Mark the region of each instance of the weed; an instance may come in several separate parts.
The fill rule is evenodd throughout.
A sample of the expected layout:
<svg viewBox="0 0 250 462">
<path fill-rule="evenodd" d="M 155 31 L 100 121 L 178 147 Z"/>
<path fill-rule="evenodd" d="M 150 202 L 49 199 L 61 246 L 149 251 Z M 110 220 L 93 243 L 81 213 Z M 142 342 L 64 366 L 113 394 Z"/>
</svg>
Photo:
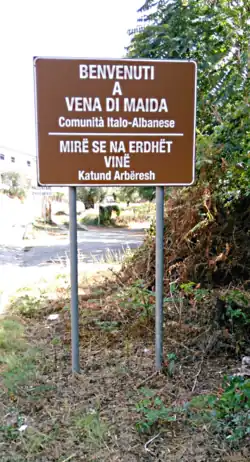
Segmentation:
<svg viewBox="0 0 250 462">
<path fill-rule="evenodd" d="M 166 369 L 169 376 L 172 377 L 174 373 L 176 365 L 176 361 L 177 357 L 175 353 L 168 353 L 167 356 L 167 364 L 166 362 L 167 367 Z"/>
<path fill-rule="evenodd" d="M 22 435 L 20 437 L 24 449 L 28 456 L 32 455 L 32 458 L 41 451 L 51 442 L 55 440 L 59 433 L 59 428 L 56 424 L 52 428 L 49 433 L 43 433 L 39 431 L 33 427 L 28 427 L 25 433 Z"/>
<path fill-rule="evenodd" d="M 70 311 L 70 305 L 65 305 L 62 310 L 65 311 Z"/>
<path fill-rule="evenodd" d="M 105 321 L 95 320 L 95 324 L 102 330 L 107 332 L 111 332 L 115 330 L 120 327 L 121 323 L 120 322 L 112 321 Z"/>
<path fill-rule="evenodd" d="M 16 297 L 12 297 L 11 302 L 11 310 L 29 318 L 36 316 L 44 305 L 44 304 L 47 299 L 47 298 L 44 294 L 40 294 L 36 296 L 32 295 L 25 294 L 17 298 Z"/>
<path fill-rule="evenodd" d="M 249 412 L 250 406 L 250 380 L 239 377 L 225 377 L 222 387 L 217 394 L 206 395 L 192 400 L 189 404 L 188 407 L 191 419 L 195 422 L 196 420 L 200 421 L 200 418 L 209 422 L 211 430 L 216 433 L 218 433 L 228 441 L 233 443 L 245 438 L 250 434 L 250 416 Z"/>
<path fill-rule="evenodd" d="M 144 284 L 144 281 L 140 280 L 134 283 L 127 289 L 121 293 L 120 297 L 122 298 L 121 305 L 128 309 L 132 309 L 134 311 L 139 311 L 141 318 L 146 319 L 151 318 L 153 314 L 155 305 L 155 293 L 147 289 Z"/>
<path fill-rule="evenodd" d="M 31 386 L 27 389 L 27 395 L 28 395 L 30 400 L 35 401 L 39 400 L 42 397 L 40 396 L 44 396 L 46 392 L 50 391 L 54 391 L 56 390 L 56 386 L 54 385 L 49 385 L 39 384 L 41 385 Z"/>
<path fill-rule="evenodd" d="M 207 429 L 212 433 L 220 436 L 232 446 L 237 446 L 238 442 L 244 439 L 250 435 L 250 379 L 245 379 L 241 377 L 225 377 L 221 388 L 215 394 L 200 395 L 194 398 L 190 401 L 179 407 L 166 407 L 162 399 L 153 390 L 147 389 L 142 390 L 145 397 L 136 405 L 136 409 L 142 416 L 135 426 L 139 432 L 151 430 L 149 429 L 155 425 L 161 425 L 178 420 L 183 419 L 194 427 L 199 427 L 205 424 Z"/>
<path fill-rule="evenodd" d="M 97 226 L 99 224 L 99 220 L 98 215 L 91 214 L 93 215 L 87 215 L 83 217 L 80 219 L 80 223 L 87 226 Z"/>
<path fill-rule="evenodd" d="M 62 344 L 61 343 L 61 341 L 60 337 L 55 337 L 51 340 L 51 344 L 55 346 L 58 345 Z"/>
<path fill-rule="evenodd" d="M 32 287 L 24 286 L 25 287 L 18 288 L 16 291 L 16 293 L 28 292 L 32 292 L 33 288 L 32 290 Z"/>
<path fill-rule="evenodd" d="M 230 290 L 228 293 L 221 297 L 222 300 L 224 300 L 226 307 L 226 313 L 232 324 L 236 321 L 238 321 L 245 325 L 250 324 L 250 311 L 246 309 L 249 307 L 250 303 L 249 299 L 244 293 L 239 290 Z"/>
<path fill-rule="evenodd" d="M 229 305 L 230 305 L 233 303 L 243 306 L 245 306 L 245 307 L 249 305 L 249 299 L 246 295 L 246 294 L 239 290 L 235 289 L 229 291 L 224 298 Z"/>
<path fill-rule="evenodd" d="M 203 289 L 198 287 L 196 283 L 189 281 L 188 283 L 184 283 L 180 285 L 180 290 L 181 288 L 185 295 L 192 296 L 196 302 L 200 302 L 202 301 L 209 295 L 210 291 L 207 289 Z"/>
<path fill-rule="evenodd" d="M 35 367 L 36 351 L 28 349 L 21 355 L 14 353 L 5 356 L 2 360 L 4 364 L 4 370 L 2 373 L 3 383 L 9 394 L 16 394 L 20 387 L 26 385 L 35 374 Z"/>
<path fill-rule="evenodd" d="M 93 409 L 88 413 L 84 416 L 77 418 L 75 422 L 75 425 L 78 431 L 79 435 L 87 439 L 89 443 L 93 443 L 91 444 L 98 447 L 105 441 L 108 433 L 108 426 L 105 422 L 101 420 L 99 411 Z"/>
<path fill-rule="evenodd" d="M 5 318 L 7 319 L 2 320 L 0 328 L 0 352 L 9 352 L 18 350 L 19 351 L 25 349 L 25 342 L 23 337 L 24 331 L 23 326 L 15 320 Z M 0 363 L 1 361 L 1 355 L 0 353 Z"/>
<path fill-rule="evenodd" d="M 13 425 L 1 425 L 0 428 L 0 432 L 3 436 L 5 439 L 10 441 L 12 440 L 16 440 L 19 436 L 20 435 L 17 427 L 13 427 Z"/>
<path fill-rule="evenodd" d="M 136 422 L 136 427 L 139 432 L 147 432 L 153 427 L 157 425 L 162 425 L 163 423 L 172 422 L 176 421 L 175 409 L 167 408 L 164 403 L 162 399 L 158 396 L 156 392 L 147 388 L 142 388 L 141 391 L 145 397 L 136 405 L 137 412 L 141 414 L 141 419 Z"/>
<path fill-rule="evenodd" d="M 127 247 L 123 247 L 122 250 L 117 250 L 107 249 L 104 254 L 99 257 L 92 254 L 91 257 L 94 263 L 105 264 L 111 264 L 109 265 L 115 264 L 119 264 L 123 263 L 127 260 L 131 259 L 133 252 L 128 245 Z"/>
<path fill-rule="evenodd" d="M 62 279 L 64 281 L 68 283 L 68 279 L 66 274 L 64 273 L 59 273 L 55 275 L 55 280 L 57 281 Z"/>
<path fill-rule="evenodd" d="M 156 293 L 150 290 L 145 286 L 145 282 L 142 280 L 138 280 L 132 284 L 129 288 L 127 288 L 118 295 L 121 300 L 120 304 L 126 309 L 131 310 L 131 309 L 135 312 L 139 313 L 141 319 L 146 320 L 152 319 L 154 314 L 155 306 L 155 301 Z M 179 298 L 174 298 L 171 293 L 171 297 L 166 297 L 162 300 L 164 304 L 169 303 L 174 303 L 176 307 L 176 302 L 179 301 Z"/>
<path fill-rule="evenodd" d="M 16 321 L 7 318 L 3 320 L 0 330 L 0 365 L 2 365 L 2 372 L 1 374 L 3 386 L 11 396 L 16 394 L 18 389 L 22 386 L 27 384 L 30 379 L 35 373 L 35 362 L 37 355 L 37 351 L 29 346 L 25 340 L 23 326 Z M 0 392 L 4 393 L 3 388 Z"/>
<path fill-rule="evenodd" d="M 11 441 L 11 440 L 15 440 L 20 436 L 19 429 L 24 422 L 24 419 L 22 415 L 18 414 L 17 414 L 13 421 L 10 423 L 6 423 L 5 425 L 1 425 L 0 428 L 0 433 L 2 433 L 3 437 L 8 440 Z"/>
</svg>

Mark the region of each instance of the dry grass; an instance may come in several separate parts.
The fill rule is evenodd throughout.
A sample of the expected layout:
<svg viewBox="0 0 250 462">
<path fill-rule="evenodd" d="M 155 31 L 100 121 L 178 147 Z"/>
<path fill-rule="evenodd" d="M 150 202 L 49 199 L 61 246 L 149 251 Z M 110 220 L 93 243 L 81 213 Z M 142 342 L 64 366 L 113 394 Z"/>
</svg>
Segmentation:
<svg viewBox="0 0 250 462">
<path fill-rule="evenodd" d="M 250 200 L 248 196 L 240 200 L 231 207 L 225 207 L 214 197 L 213 190 L 206 187 L 202 184 L 201 186 L 174 191 L 165 206 L 164 255 L 164 277 L 165 293 L 169 293 L 169 284 L 174 281 L 182 282 L 193 281 L 200 284 L 204 287 L 225 287 L 245 281 L 245 286 L 249 288 L 250 272 L 250 237 L 249 233 L 250 219 Z M 125 264 L 124 273 L 124 282 L 130 283 L 139 277 L 144 279 L 150 289 L 155 287 L 155 242 L 154 233 L 149 233 L 146 240 L 145 244 L 130 265 Z"/>
<path fill-rule="evenodd" d="M 10 312 L 0 333 L 1 369 L 1 425 L 0 462 L 41 462 L 92 461 L 147 462 L 151 461 L 188 462 L 203 462 L 230 461 L 230 451 L 222 441 L 211 437 L 204 428 L 193 430 L 180 423 L 170 423 L 150 434 L 140 435 L 136 430 L 136 423 L 140 417 L 136 411 L 136 404 L 142 399 L 141 388 L 145 386 L 156 391 L 166 404 L 180 403 L 188 399 L 195 393 L 203 393 L 217 388 L 223 375 L 237 368 L 237 362 L 229 357 L 225 362 L 225 356 L 214 358 L 204 355 L 204 345 L 199 348 L 191 342 L 201 334 L 197 326 L 180 325 L 169 319 L 165 331 L 164 356 L 173 352 L 178 356 L 174 372 L 171 376 L 165 371 L 159 375 L 154 375 L 154 328 L 150 300 L 146 311 L 134 294 L 133 303 L 128 299 L 128 289 L 124 286 L 117 287 L 117 276 L 110 277 L 107 282 L 106 273 L 85 277 L 81 284 L 80 307 L 80 344 L 81 374 L 72 376 L 71 371 L 69 292 L 68 279 L 62 275 L 47 291 L 44 299 L 26 289 L 26 294 L 37 297 L 37 302 L 32 299 L 32 310 L 23 310 L 23 291 L 17 294 L 14 305 L 16 313 L 23 313 L 22 317 L 13 317 Z M 239 461 L 248 461 L 245 448 L 245 453 Z M 58 315 L 54 320 L 49 317 L 52 313 Z M 40 288 L 43 296 L 47 285 Z M 58 294 L 52 299 L 49 294 Z M 158 435 L 151 443 L 151 437 Z"/>
</svg>

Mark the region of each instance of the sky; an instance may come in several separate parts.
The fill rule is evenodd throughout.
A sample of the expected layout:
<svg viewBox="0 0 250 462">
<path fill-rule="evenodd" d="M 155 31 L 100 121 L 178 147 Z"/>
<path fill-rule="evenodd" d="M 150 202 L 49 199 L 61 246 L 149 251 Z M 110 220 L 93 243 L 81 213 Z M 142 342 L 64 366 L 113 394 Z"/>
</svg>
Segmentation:
<svg viewBox="0 0 250 462">
<path fill-rule="evenodd" d="M 138 15 L 137 10 L 144 2 L 139 0 L 0 0 L 0 141 L 0 145 L 33 154 L 36 150 L 34 103 L 33 56 L 45 56 L 99 58 L 119 58 L 125 56 L 125 48 L 129 42 L 128 29 L 135 27 Z"/>
</svg>

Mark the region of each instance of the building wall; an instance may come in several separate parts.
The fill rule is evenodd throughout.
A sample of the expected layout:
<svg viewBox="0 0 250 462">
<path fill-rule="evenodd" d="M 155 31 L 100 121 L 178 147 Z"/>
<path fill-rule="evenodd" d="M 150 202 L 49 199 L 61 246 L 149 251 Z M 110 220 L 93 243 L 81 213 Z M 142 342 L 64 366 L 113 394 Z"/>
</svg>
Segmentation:
<svg viewBox="0 0 250 462">
<path fill-rule="evenodd" d="M 19 173 L 24 175 L 28 177 L 32 181 L 32 185 L 36 186 L 37 184 L 36 158 L 36 156 L 31 154 L 11 149 L 6 147 L 0 146 L 0 178 L 2 173 L 10 172 L 10 171 Z M 1 177 L 0 180 L 1 183 Z"/>
<path fill-rule="evenodd" d="M 43 192 L 48 190 L 54 192 L 61 192 L 68 195 L 68 187 L 54 187 L 46 188 L 38 187 L 37 182 L 37 164 L 36 155 L 26 153 L 2 146 L 0 146 L 0 190 L 2 189 L 1 185 L 3 182 L 1 176 L 2 173 L 12 172 L 16 172 L 24 175 L 31 179 L 32 189 L 35 188 L 38 195 L 43 195 Z"/>
</svg>

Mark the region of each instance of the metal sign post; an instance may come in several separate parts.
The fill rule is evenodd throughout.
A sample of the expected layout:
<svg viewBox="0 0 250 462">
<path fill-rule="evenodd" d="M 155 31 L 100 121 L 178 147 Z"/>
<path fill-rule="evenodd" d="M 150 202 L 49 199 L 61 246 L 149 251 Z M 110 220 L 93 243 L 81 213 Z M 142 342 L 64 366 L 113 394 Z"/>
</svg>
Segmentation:
<svg viewBox="0 0 250 462">
<path fill-rule="evenodd" d="M 156 371 L 160 371 L 162 367 L 163 349 L 163 308 L 164 278 L 164 187 L 160 186 L 156 188 L 156 272 L 155 277 L 156 283 L 156 296 L 155 319 L 155 353 Z"/>
<path fill-rule="evenodd" d="M 76 202 L 76 187 L 69 187 L 69 217 L 70 251 L 70 265 L 71 287 L 71 333 L 72 355 L 72 371 L 78 373 L 80 372 L 79 351 L 79 321 L 78 298 L 78 268 L 77 235 L 77 225 Z"/>
</svg>

